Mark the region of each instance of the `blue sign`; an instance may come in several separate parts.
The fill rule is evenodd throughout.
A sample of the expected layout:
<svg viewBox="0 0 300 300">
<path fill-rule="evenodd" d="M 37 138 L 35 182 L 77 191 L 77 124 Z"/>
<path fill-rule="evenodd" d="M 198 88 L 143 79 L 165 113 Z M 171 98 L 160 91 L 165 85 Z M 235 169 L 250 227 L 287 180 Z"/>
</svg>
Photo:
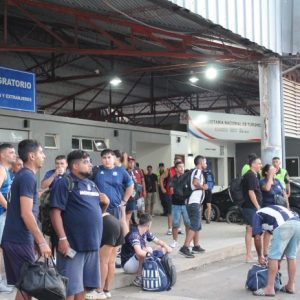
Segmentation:
<svg viewBox="0 0 300 300">
<path fill-rule="evenodd" d="M 36 97 L 35 78 L 35 74 L 27 72 L 19 71 L 11 69 L 0 67 L 0 108 L 10 109 L 14 110 L 18 110 L 34 112 L 36 111 Z"/>
</svg>

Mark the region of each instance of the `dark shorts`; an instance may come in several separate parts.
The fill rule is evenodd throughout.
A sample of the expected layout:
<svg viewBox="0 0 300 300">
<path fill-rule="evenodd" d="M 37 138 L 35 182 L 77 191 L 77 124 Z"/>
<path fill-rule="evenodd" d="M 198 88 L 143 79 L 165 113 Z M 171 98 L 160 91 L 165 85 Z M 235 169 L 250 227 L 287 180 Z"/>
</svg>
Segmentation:
<svg viewBox="0 0 300 300">
<path fill-rule="evenodd" d="M 136 210 L 137 208 L 137 201 L 134 199 L 129 199 L 126 205 L 126 212 L 131 212 Z"/>
<path fill-rule="evenodd" d="M 20 244 L 9 242 L 3 242 L 2 245 L 4 261 L 6 275 L 7 279 L 7 283 L 10 285 L 15 285 L 20 278 L 20 273 L 22 265 L 26 262 L 35 262 L 35 255 L 34 248 L 33 244 Z"/>
<path fill-rule="evenodd" d="M 166 213 L 169 215 L 173 214 L 172 213 L 172 196 L 167 194 L 162 194 L 162 200 L 164 203 L 166 209 Z"/>
<path fill-rule="evenodd" d="M 201 208 L 200 204 L 197 203 L 187 204 L 187 210 L 190 221 L 190 229 L 194 231 L 199 231 L 202 229 L 201 220 L 201 214 L 200 210 Z"/>
<path fill-rule="evenodd" d="M 212 191 L 206 190 L 205 192 L 205 196 L 204 203 L 211 203 L 212 199 Z"/>
<path fill-rule="evenodd" d="M 101 248 L 103 245 L 107 245 L 115 247 L 123 244 L 124 242 L 124 238 L 120 221 L 113 216 L 111 215 L 107 215 L 103 217 L 103 231 L 101 243 Z"/>
<path fill-rule="evenodd" d="M 115 217 L 119 220 L 123 219 L 122 218 L 122 214 L 121 209 L 118 205 L 118 207 L 109 207 L 107 210 L 107 212 L 114 216 Z"/>
<path fill-rule="evenodd" d="M 243 211 L 243 215 L 246 225 L 250 225 L 252 228 L 252 223 L 253 217 L 255 214 L 257 210 L 254 208 L 244 208 L 242 209 Z"/>
</svg>

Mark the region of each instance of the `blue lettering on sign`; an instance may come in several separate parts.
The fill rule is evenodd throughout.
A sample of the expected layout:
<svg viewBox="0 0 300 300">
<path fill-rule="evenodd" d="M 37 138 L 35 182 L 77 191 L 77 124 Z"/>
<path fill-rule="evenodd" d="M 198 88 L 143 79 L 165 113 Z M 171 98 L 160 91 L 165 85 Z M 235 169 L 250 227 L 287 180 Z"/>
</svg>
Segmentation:
<svg viewBox="0 0 300 300">
<path fill-rule="evenodd" d="M 6 68 L 0 66 L 0 108 L 4 108 L 8 109 L 35 112 L 36 110 L 36 97 L 35 78 L 35 74 Z"/>
</svg>

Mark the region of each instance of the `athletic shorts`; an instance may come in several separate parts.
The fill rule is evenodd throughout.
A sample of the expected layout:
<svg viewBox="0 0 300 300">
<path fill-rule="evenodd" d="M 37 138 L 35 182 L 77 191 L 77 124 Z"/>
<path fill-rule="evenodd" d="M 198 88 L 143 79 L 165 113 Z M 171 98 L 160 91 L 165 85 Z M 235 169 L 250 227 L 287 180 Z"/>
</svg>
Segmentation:
<svg viewBox="0 0 300 300">
<path fill-rule="evenodd" d="M 286 221 L 286 222 L 275 229 L 273 232 L 269 253 L 269 259 L 280 260 L 284 253 L 288 259 L 296 259 L 296 257 L 300 242 L 300 221 L 295 220 Z"/>
<path fill-rule="evenodd" d="M 95 251 L 77 252 L 74 258 L 64 257 L 61 253 L 57 252 L 57 267 L 58 271 L 61 275 L 66 276 L 69 280 L 67 288 L 67 296 L 74 295 L 83 292 L 87 288 L 95 289 L 100 287 L 100 275 L 99 268 L 100 264 L 99 259 L 99 251 L 97 250 Z"/>
<path fill-rule="evenodd" d="M 253 219 L 253 217 L 257 210 L 254 208 L 243 208 L 242 211 L 243 211 L 243 215 L 246 225 L 248 225 L 252 227 Z"/>
<path fill-rule="evenodd" d="M 126 212 L 131 212 L 136 210 L 137 208 L 137 201 L 134 199 L 129 199 L 126 205 Z"/>
<path fill-rule="evenodd" d="M 205 193 L 204 203 L 211 203 L 212 201 L 212 191 L 206 190 Z"/>
<path fill-rule="evenodd" d="M 134 255 L 124 264 L 123 268 L 125 273 L 132 274 L 133 274 L 137 273 L 139 266 L 139 261 L 135 255 Z"/>
<path fill-rule="evenodd" d="M 4 228 L 6 219 L 6 212 L 3 212 L 0 216 L 0 244 L 1 246 L 1 242 Z"/>
<path fill-rule="evenodd" d="M 200 204 L 197 203 L 187 204 L 187 212 L 189 217 L 190 223 L 190 229 L 194 231 L 199 231 L 202 229 L 201 220 L 201 208 Z"/>
<path fill-rule="evenodd" d="M 166 213 L 169 215 L 171 215 L 172 211 L 172 196 L 164 193 L 162 195 L 162 201 L 164 201 L 166 210 Z"/>
<path fill-rule="evenodd" d="M 20 277 L 20 273 L 22 266 L 25 262 L 35 262 L 35 253 L 33 244 L 19 244 L 5 241 L 2 245 L 4 262 L 7 281 L 8 285 L 15 285 L 19 281 Z"/>
<path fill-rule="evenodd" d="M 186 207 L 186 205 L 172 205 L 172 227 L 175 228 L 179 228 L 180 224 L 180 219 L 182 215 L 185 226 L 191 227 L 190 226 L 190 222 Z"/>
</svg>

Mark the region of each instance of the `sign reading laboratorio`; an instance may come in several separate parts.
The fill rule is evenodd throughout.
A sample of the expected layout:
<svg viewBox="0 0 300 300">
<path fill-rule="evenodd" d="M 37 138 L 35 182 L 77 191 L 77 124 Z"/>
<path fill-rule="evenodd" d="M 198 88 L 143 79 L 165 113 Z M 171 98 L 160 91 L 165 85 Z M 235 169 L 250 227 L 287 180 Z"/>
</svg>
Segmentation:
<svg viewBox="0 0 300 300">
<path fill-rule="evenodd" d="M 36 111 L 36 97 L 35 78 L 35 74 L 6 68 L 0 66 L 0 108 L 10 109 L 14 110 L 18 110 L 34 112 Z"/>
<path fill-rule="evenodd" d="M 241 115 L 218 113 L 205 112 L 193 111 L 188 112 L 189 115 L 188 130 L 194 136 L 198 138 L 210 140 L 214 140 L 255 141 L 260 141 L 262 136 L 262 118 L 259 116 Z"/>
</svg>

